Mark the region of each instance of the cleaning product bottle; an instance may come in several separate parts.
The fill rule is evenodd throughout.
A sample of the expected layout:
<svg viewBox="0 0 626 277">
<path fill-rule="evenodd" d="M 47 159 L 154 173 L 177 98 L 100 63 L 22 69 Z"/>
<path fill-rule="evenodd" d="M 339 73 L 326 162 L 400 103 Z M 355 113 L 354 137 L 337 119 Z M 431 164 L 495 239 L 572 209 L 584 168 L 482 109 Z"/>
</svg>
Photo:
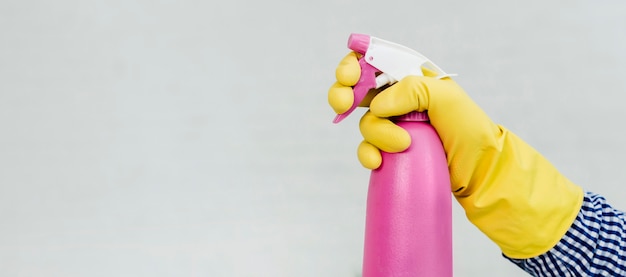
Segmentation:
<svg viewBox="0 0 626 277">
<path fill-rule="evenodd" d="M 452 276 L 452 227 L 450 181 L 444 149 L 437 133 L 429 122 L 427 112 L 414 112 L 392 119 L 410 134 L 412 143 L 407 150 L 399 153 L 390 153 L 382 152 L 382 165 L 371 173 L 367 201 L 363 269 L 363 277 L 391 277 L 406 276 L 447 277 Z M 348 41 L 348 48 L 364 55 L 359 61 L 362 71 L 360 79 L 354 87 L 355 100 L 351 109 L 335 118 L 334 122 L 338 123 L 350 114 L 363 99 L 370 89 L 393 83 L 409 75 L 423 75 L 420 67 L 426 67 L 437 73 L 439 77 L 449 76 L 422 55 L 406 47 L 366 35 L 352 34 Z"/>
</svg>

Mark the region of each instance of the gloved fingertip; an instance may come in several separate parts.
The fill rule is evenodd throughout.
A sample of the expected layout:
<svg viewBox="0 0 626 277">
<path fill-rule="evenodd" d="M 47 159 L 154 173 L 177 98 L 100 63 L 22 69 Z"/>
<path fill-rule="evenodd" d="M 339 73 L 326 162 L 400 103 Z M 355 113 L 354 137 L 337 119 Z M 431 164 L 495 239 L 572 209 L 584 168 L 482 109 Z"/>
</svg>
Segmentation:
<svg viewBox="0 0 626 277">
<path fill-rule="evenodd" d="M 379 150 L 374 146 L 364 141 L 358 146 L 357 154 L 359 161 L 363 167 L 372 170 L 377 169 L 382 163 L 382 157 Z"/>
<path fill-rule="evenodd" d="M 407 132 L 399 126 L 398 129 L 402 129 L 394 132 L 394 136 L 390 137 L 391 142 L 386 143 L 387 147 L 383 150 L 390 153 L 398 153 L 408 149 L 411 143 L 411 138 L 408 132 Z"/>
<path fill-rule="evenodd" d="M 403 151 L 407 149 L 411 143 L 411 138 L 407 131 L 397 125 L 387 118 L 382 118 L 375 116 L 371 111 L 367 111 L 362 117 L 359 123 L 359 128 L 365 140 L 373 147 L 389 153 L 395 153 Z"/>
<path fill-rule="evenodd" d="M 347 111 L 352 105 L 354 101 L 354 94 L 351 87 L 346 87 L 336 82 L 328 91 L 328 101 L 329 105 L 333 108 L 334 112 L 338 114 L 341 114 Z"/>
<path fill-rule="evenodd" d="M 335 73 L 337 81 L 341 84 L 345 86 L 355 86 L 359 79 L 361 74 L 361 70 L 356 53 L 351 52 L 345 56 L 341 61 L 336 69 Z"/>
</svg>

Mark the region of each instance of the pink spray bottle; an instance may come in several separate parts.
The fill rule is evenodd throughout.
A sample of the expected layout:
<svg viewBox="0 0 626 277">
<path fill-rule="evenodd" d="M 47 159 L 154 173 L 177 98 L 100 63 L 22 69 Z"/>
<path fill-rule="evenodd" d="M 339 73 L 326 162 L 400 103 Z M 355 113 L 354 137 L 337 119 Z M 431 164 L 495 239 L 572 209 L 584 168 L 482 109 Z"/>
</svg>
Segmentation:
<svg viewBox="0 0 626 277">
<path fill-rule="evenodd" d="M 413 112 L 394 119 L 396 124 L 407 130 L 411 136 L 412 142 L 408 149 L 400 153 L 390 153 L 382 152 L 382 165 L 371 173 L 367 198 L 366 221 L 363 264 L 363 277 L 452 277 L 452 226 L 450 181 L 444 149 L 437 133 L 429 122 L 427 112 Z M 359 80 L 354 88 L 354 103 L 348 111 L 335 117 L 334 123 L 338 123 L 350 114 L 364 98 L 370 89 L 379 88 L 387 84 L 392 84 L 408 75 L 423 75 L 421 67 L 425 67 L 438 73 L 438 77 L 449 76 L 424 56 L 404 46 L 362 34 L 352 34 L 348 41 L 348 48 L 363 55 L 359 62 L 362 72 Z"/>
</svg>

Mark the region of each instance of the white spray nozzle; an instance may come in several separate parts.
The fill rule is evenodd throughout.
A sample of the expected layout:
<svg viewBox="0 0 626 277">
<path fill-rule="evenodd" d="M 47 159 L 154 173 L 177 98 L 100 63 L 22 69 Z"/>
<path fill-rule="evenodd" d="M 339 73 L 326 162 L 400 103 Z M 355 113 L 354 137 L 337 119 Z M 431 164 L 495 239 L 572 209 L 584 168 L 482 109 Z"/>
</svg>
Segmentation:
<svg viewBox="0 0 626 277">
<path fill-rule="evenodd" d="M 387 41 L 374 37 L 370 37 L 370 41 L 368 49 L 364 54 L 365 61 L 381 71 L 383 73 L 378 76 L 389 75 L 381 78 L 389 79 L 391 84 L 409 75 L 419 76 L 423 76 L 422 67 L 426 68 L 437 73 L 437 78 L 442 78 L 448 76 L 444 71 L 420 53 L 402 45 Z"/>
<path fill-rule="evenodd" d="M 436 73 L 438 78 L 441 78 L 452 75 L 447 74 L 423 55 L 407 47 L 391 42 L 367 35 L 359 34 L 351 34 L 348 43 L 348 48 L 364 55 L 359 61 L 361 68 L 361 76 L 354 88 L 354 101 L 352 107 L 347 111 L 338 115 L 333 122 L 338 123 L 354 111 L 365 97 L 369 90 L 375 88 L 379 88 L 385 85 L 392 84 L 410 75 L 419 76 L 423 76 L 422 67 L 423 67 Z"/>
</svg>

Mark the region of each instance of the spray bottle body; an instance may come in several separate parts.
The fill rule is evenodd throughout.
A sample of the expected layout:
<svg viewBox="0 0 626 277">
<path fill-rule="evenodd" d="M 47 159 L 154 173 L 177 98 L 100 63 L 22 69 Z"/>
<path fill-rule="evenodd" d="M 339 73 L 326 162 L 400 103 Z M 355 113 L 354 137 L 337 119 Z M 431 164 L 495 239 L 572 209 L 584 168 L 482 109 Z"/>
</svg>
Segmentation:
<svg viewBox="0 0 626 277">
<path fill-rule="evenodd" d="M 400 153 L 382 153 L 383 162 L 379 168 L 371 172 L 367 201 L 363 272 L 363 277 L 414 276 L 430 276 L 447 277 L 452 276 L 452 235 L 450 182 L 445 153 L 438 135 L 433 127 L 426 121 L 398 121 L 397 124 L 408 131 L 412 139 L 412 144 L 408 149 Z"/>
<path fill-rule="evenodd" d="M 382 165 L 371 173 L 367 201 L 363 273 L 363 277 L 416 277 L 420 276 L 433 277 L 452 277 L 452 232 L 450 180 L 445 153 L 437 132 L 429 123 L 427 113 L 413 112 L 395 119 L 396 123 L 410 134 L 412 142 L 408 149 L 400 153 L 382 153 Z M 439 78 L 450 76 L 421 54 L 401 45 L 362 34 L 352 34 L 348 41 L 348 48 L 362 55 L 359 61 L 361 75 L 353 90 L 354 101 L 351 107 L 343 113 L 336 116 L 333 122 L 338 124 L 355 110 L 371 89 L 378 89 L 385 85 L 391 85 L 409 75 L 422 75 L 422 67 L 436 72 Z"/>
</svg>

